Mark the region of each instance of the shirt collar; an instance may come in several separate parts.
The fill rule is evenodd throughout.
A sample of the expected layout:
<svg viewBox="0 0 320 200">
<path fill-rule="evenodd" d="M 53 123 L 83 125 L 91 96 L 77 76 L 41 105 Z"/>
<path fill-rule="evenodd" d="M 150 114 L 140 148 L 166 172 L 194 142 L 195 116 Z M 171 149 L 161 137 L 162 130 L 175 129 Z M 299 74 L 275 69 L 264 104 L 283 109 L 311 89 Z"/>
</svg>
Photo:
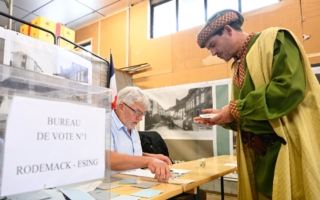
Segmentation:
<svg viewBox="0 0 320 200">
<path fill-rule="evenodd" d="M 115 111 L 115 109 L 113 109 L 111 113 L 112 117 L 112 119 L 113 119 L 118 130 L 123 129 L 127 131 L 127 127 L 125 127 L 125 126 L 120 120 L 117 115 Z M 130 130 L 136 129 L 134 128 Z"/>
</svg>

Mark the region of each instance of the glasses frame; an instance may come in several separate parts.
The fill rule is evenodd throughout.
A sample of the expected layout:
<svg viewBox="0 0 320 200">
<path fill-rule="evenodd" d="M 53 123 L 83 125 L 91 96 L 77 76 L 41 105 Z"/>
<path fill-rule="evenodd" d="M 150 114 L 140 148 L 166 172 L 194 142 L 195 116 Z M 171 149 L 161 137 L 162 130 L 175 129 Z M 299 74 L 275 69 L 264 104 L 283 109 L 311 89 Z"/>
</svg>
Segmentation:
<svg viewBox="0 0 320 200">
<path fill-rule="evenodd" d="M 133 111 L 135 116 L 139 117 L 140 116 L 145 116 L 146 114 L 146 112 L 141 112 L 137 110 L 134 109 L 125 103 L 123 101 L 123 104 Z"/>
</svg>

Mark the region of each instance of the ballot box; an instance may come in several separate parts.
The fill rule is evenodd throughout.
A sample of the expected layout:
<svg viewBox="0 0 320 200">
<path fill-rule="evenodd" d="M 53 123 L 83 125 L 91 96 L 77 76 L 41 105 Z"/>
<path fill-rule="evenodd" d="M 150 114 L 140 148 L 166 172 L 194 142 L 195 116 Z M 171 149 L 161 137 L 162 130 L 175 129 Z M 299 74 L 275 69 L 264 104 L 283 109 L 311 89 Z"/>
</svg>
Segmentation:
<svg viewBox="0 0 320 200">
<path fill-rule="evenodd" d="M 31 195 L 40 195 L 49 199 L 53 191 L 62 193 L 70 190 L 74 191 L 84 185 L 110 179 L 109 153 L 110 147 L 111 93 L 110 89 L 78 82 L 57 76 L 44 74 L 31 70 L 0 64 L 0 159 L 1 197 L 18 195 L 22 199 L 40 199 L 40 197 L 35 198 Z"/>
</svg>

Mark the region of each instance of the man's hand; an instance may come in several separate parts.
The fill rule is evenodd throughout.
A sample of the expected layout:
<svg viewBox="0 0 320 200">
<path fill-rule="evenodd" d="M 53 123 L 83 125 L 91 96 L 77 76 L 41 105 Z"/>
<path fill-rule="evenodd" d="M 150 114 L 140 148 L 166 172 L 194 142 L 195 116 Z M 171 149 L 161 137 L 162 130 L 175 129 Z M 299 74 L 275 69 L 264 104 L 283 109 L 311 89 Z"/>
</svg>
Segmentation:
<svg viewBox="0 0 320 200">
<path fill-rule="evenodd" d="M 194 118 L 195 122 L 199 124 L 203 124 L 208 126 L 219 125 L 223 125 L 227 123 L 229 123 L 235 120 L 230 111 L 229 105 L 227 105 L 222 108 L 222 109 L 219 110 L 215 109 L 208 109 L 202 110 L 203 113 L 210 114 L 217 114 L 217 115 L 211 118 L 206 118 L 196 117 Z"/>
<path fill-rule="evenodd" d="M 159 182 L 168 182 L 169 178 L 172 176 L 170 170 L 169 165 L 165 162 L 159 159 L 150 157 L 147 162 L 147 166 L 150 171 L 154 174 L 155 174 L 155 176 L 154 178 L 158 179 Z"/>
<path fill-rule="evenodd" d="M 169 157 L 162 155 L 164 154 L 155 154 L 147 153 L 143 153 L 144 157 L 145 156 L 156 158 L 165 162 L 169 165 L 172 165 L 172 163 L 170 159 L 171 158 L 167 158 Z"/>
<path fill-rule="evenodd" d="M 194 117 L 194 119 L 195 123 L 200 124 L 201 124 L 209 126 L 217 125 L 217 124 L 210 121 L 211 119 L 215 119 L 218 115 L 214 116 L 214 117 L 210 119 L 211 118 L 203 118 L 199 116 L 198 117 Z M 208 114 L 219 114 L 221 110 L 215 109 L 205 109 L 201 111 L 203 112 L 201 113 Z"/>
</svg>

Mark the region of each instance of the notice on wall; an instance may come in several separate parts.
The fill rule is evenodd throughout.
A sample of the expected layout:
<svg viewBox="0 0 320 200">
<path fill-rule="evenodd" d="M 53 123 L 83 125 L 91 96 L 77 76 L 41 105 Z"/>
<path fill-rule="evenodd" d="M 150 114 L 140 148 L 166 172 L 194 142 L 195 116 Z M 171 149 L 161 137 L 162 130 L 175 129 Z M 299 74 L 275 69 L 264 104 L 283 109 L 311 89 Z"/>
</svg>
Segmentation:
<svg viewBox="0 0 320 200">
<path fill-rule="evenodd" d="M 4 141 L 4 156 L 2 174 L 1 196 L 10 195 L 54 187 L 94 180 L 104 177 L 105 159 L 105 131 L 106 109 L 72 103 L 53 101 L 18 96 L 14 96 L 12 101 L 6 126 L 6 133 Z"/>
</svg>

